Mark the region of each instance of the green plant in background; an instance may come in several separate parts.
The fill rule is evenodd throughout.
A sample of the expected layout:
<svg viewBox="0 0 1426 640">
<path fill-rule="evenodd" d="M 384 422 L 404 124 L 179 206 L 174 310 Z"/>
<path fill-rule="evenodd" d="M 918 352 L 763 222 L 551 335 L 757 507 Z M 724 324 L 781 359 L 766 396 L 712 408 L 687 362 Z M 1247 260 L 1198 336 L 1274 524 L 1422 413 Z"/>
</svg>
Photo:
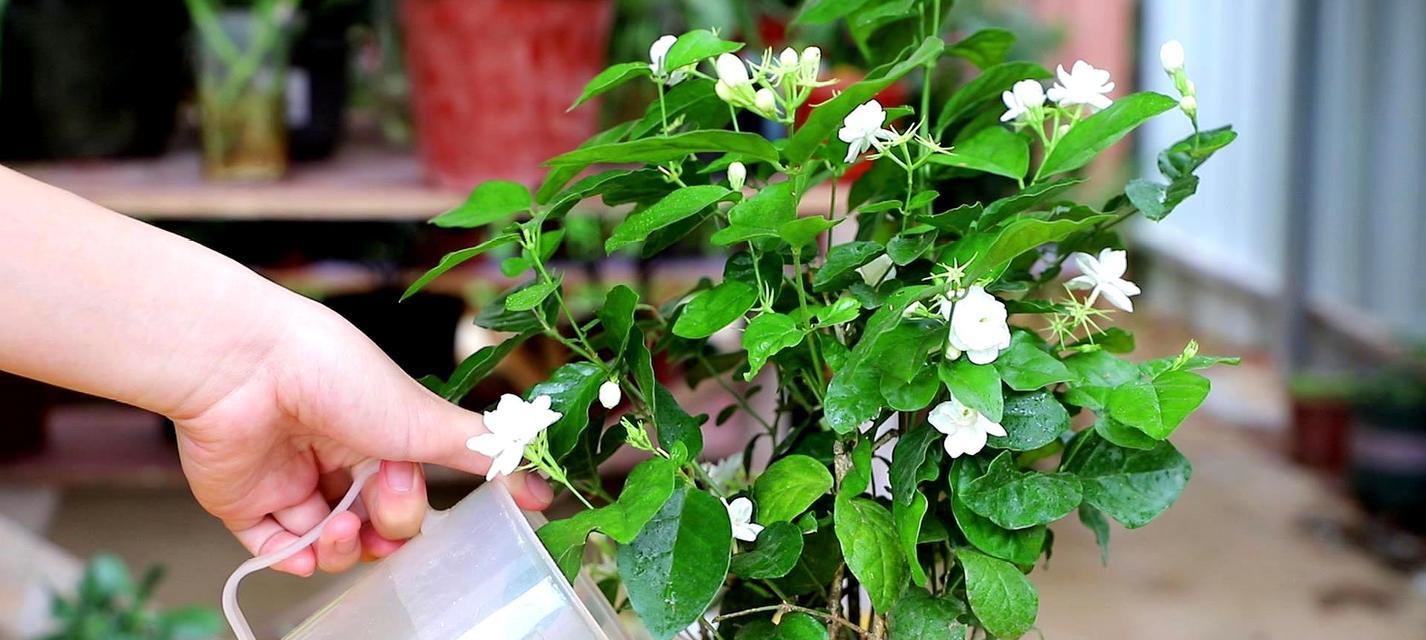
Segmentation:
<svg viewBox="0 0 1426 640">
<path fill-rule="evenodd" d="M 216 611 L 200 607 L 193 607 L 159 611 L 150 606 L 151 596 L 163 577 L 163 569 L 157 566 L 150 567 L 138 582 L 134 582 L 124 562 L 113 555 L 101 554 L 93 558 L 87 566 L 74 599 L 56 597 L 53 604 L 53 616 L 59 631 L 47 636 L 47 640 L 204 640 L 216 637 L 224 625 Z"/>
<path fill-rule="evenodd" d="M 1054 544 L 1047 526 L 1075 512 L 1107 551 L 1110 518 L 1131 529 L 1146 525 L 1175 502 L 1190 476 L 1190 464 L 1167 440 L 1208 394 L 1209 381 L 1193 371 L 1232 359 L 1203 356 L 1192 342 L 1177 356 L 1132 363 L 1133 335 L 1110 324 L 1112 313 L 1134 309 L 1118 225 L 1136 215 L 1159 220 L 1197 188 L 1196 168 L 1235 137 L 1230 128 L 1197 131 L 1158 156 L 1165 183 L 1136 179 L 1100 208 L 1068 200 L 1075 172 L 1151 117 L 1181 108 L 1181 99 L 1146 91 L 1111 100 L 1109 74 L 1081 61 L 1054 74 L 1034 63 L 1004 60 L 1014 36 L 990 29 L 947 44 L 939 35 L 948 2 L 821 0 L 801 8 L 801 24 L 846 20 L 858 43 L 879 65 L 798 123 L 792 116 L 819 82 L 820 54 L 812 48 L 738 58 L 742 46 L 705 29 L 655 40 L 647 60 L 615 64 L 589 82 L 576 105 L 627 82 L 654 81 L 659 98 L 642 114 L 549 161 L 550 174 L 535 193 L 511 182 L 487 181 L 435 225 L 489 230 L 485 243 L 449 255 L 408 289 L 408 295 L 451 268 L 495 247 L 518 247 L 512 270 L 529 278 L 485 308 L 476 323 L 513 336 L 466 359 L 448 379 L 426 382 L 449 400 L 459 400 L 523 340 L 542 334 L 566 346 L 572 359 L 522 398 L 508 395 L 486 417 L 493 433 L 471 439 L 471 447 L 497 459 L 492 475 L 510 472 L 522 457 L 595 507 L 543 526 L 539 536 L 568 576 L 592 556 L 656 638 L 686 633 L 712 638 L 1017 638 L 1034 627 L 1039 598 L 1027 575 Z M 672 302 L 650 300 L 626 285 L 612 287 L 594 317 L 576 317 L 566 304 L 564 274 L 548 262 L 567 234 L 566 214 L 591 197 L 631 208 L 603 242 L 604 252 L 656 256 L 701 227 L 728 252 L 723 271 Z M 716 464 L 699 464 L 707 416 L 690 416 L 655 372 L 655 360 L 674 364 L 691 387 L 711 381 L 729 393 L 716 425 L 741 412 L 762 428 L 742 456 Z M 930 187 L 969 173 L 999 178 L 1011 196 L 946 207 L 956 196 Z M 648 453 L 616 494 L 605 491 L 596 467 L 623 446 Z M 928 90 L 947 57 L 980 71 L 935 105 Z M 786 124 L 789 137 L 773 141 L 732 127 L 738 109 Z M 904 78 L 920 79 L 921 105 L 884 109 L 874 96 Z M 873 166 L 848 189 L 838 183 L 850 167 L 868 160 Z M 720 349 L 714 334 L 740 331 L 741 350 Z M 1080 275 L 1056 286 L 1064 262 L 1077 264 Z M 770 416 L 754 407 L 760 394 L 772 395 Z M 1187 82 L 1181 63 L 1165 70 Z M 611 429 L 607 411 L 623 407 Z"/>
</svg>

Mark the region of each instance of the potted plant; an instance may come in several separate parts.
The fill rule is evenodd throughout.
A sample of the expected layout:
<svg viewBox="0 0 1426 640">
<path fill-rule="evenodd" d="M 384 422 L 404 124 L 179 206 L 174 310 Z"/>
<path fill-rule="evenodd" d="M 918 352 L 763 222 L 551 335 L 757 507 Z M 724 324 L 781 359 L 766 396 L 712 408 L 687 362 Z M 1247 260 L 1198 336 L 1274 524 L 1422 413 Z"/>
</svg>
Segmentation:
<svg viewBox="0 0 1426 640">
<path fill-rule="evenodd" d="M 595 130 L 597 115 L 591 111 L 565 113 L 570 102 L 577 96 L 580 84 L 600 71 L 612 16 L 611 0 L 402 0 L 400 10 L 417 142 L 430 179 L 440 185 L 465 190 L 483 179 L 499 178 L 534 184 L 540 176 L 540 162 L 552 155 L 577 144 Z"/>
<path fill-rule="evenodd" d="M 1334 477 L 1339 477 L 1347 462 L 1352 420 L 1353 401 L 1358 388 L 1355 377 L 1347 374 L 1304 373 L 1293 377 L 1289 385 L 1291 425 L 1289 451 L 1293 460 L 1309 468 L 1316 469 Z"/>
<path fill-rule="evenodd" d="M 615 64 L 585 85 L 580 104 L 625 82 L 652 82 L 659 98 L 643 113 L 548 161 L 549 175 L 534 193 L 515 181 L 487 181 L 436 224 L 487 230 L 484 243 L 448 256 L 411 289 L 494 247 L 515 247 L 525 261 L 526 280 L 484 308 L 477 324 L 512 336 L 467 358 L 449 380 L 429 384 L 457 400 L 521 342 L 540 334 L 567 346 L 572 359 L 520 397 L 506 396 L 470 448 L 496 459 L 491 478 L 523 464 L 548 476 L 588 507 L 538 530 L 549 553 L 569 577 L 591 560 L 656 639 L 683 633 L 717 638 L 1015 638 L 1034 627 L 1039 598 L 1027 575 L 1054 544 L 1046 526 L 1075 512 L 1107 550 L 1110 518 L 1131 529 L 1145 526 L 1176 501 L 1192 470 L 1168 439 L 1207 395 L 1210 381 L 1194 370 L 1236 360 L 1202 355 L 1191 341 L 1178 356 L 1131 362 L 1132 335 L 1111 325 L 1113 314 L 1131 312 L 1138 287 L 1127 278 L 1119 224 L 1136 216 L 1159 220 L 1196 189 L 1198 167 L 1235 137 L 1230 128 L 1198 130 L 1196 99 L 1176 43 L 1164 47 L 1163 61 L 1180 94 L 1135 93 L 1111 100 L 1108 74 L 1077 62 L 1046 90 L 1049 70 L 1003 60 L 1004 48 L 974 34 L 954 44 L 941 40 L 939 1 L 925 0 L 887 23 L 919 25 L 906 47 L 887 52 L 867 74 L 797 123 L 793 116 L 822 83 L 814 51 L 791 49 L 738 59 L 739 44 L 702 29 L 654 41 L 649 59 Z M 721 274 L 668 301 L 616 284 L 592 319 L 571 318 L 562 273 L 545 258 L 565 239 L 564 217 L 580 201 L 614 195 L 634 205 L 602 243 L 606 254 L 636 245 L 654 256 L 709 220 L 718 227 L 711 241 L 728 252 Z M 1159 155 L 1163 180 L 1133 180 L 1108 202 L 1094 207 L 1067 200 L 1077 170 L 1150 118 L 1172 112 L 1185 114 L 1195 131 Z M 691 386 L 715 379 L 728 389 L 726 414 L 749 413 L 763 426 L 741 458 L 700 464 L 709 415 L 690 415 L 654 373 L 659 360 L 678 363 Z M 915 71 L 928 86 L 946 56 L 973 56 L 987 67 L 936 108 L 883 109 L 872 96 Z M 940 210 L 932 188 L 945 172 L 996 175 L 1014 191 L 1007 197 Z M 885 17 L 888 5 L 823 1 L 804 6 L 799 21 L 866 24 Z M 617 451 L 631 449 L 645 456 L 617 492 L 604 490 L 597 465 Z M 790 137 L 775 142 L 733 127 L 729 112 L 750 111 L 788 127 Z M 799 217 L 797 202 L 821 188 L 837 202 L 821 215 Z M 837 190 L 837 178 L 865 157 L 877 163 L 851 190 Z M 723 349 L 710 336 L 741 324 L 741 348 Z M 1055 279 L 1067 259 L 1083 273 L 1064 284 Z M 774 410 L 756 410 L 756 394 L 772 395 Z"/>
<path fill-rule="evenodd" d="M 1352 491 L 1368 512 L 1395 525 L 1426 532 L 1426 375 L 1418 363 L 1415 367 L 1399 366 L 1381 371 L 1369 377 L 1358 388 L 1352 408 L 1353 427 L 1350 436 L 1349 474 Z"/>
<path fill-rule="evenodd" d="M 199 103 L 202 119 L 202 144 L 205 170 L 209 177 L 220 180 L 259 181 L 280 178 L 287 166 L 286 126 L 284 104 L 288 46 L 296 0 L 253 0 L 251 7 L 223 9 L 220 0 L 186 0 L 198 36 L 197 65 Z"/>
<path fill-rule="evenodd" d="M 110 554 L 99 554 L 89 561 L 73 598 L 55 596 L 52 608 L 56 630 L 45 640 L 73 640 L 83 638 L 101 638 L 135 640 L 209 640 L 218 636 L 222 623 L 216 611 L 199 607 L 189 607 L 160 611 L 151 606 L 151 597 L 164 576 L 162 567 L 151 566 L 136 583 L 122 560 Z"/>
</svg>

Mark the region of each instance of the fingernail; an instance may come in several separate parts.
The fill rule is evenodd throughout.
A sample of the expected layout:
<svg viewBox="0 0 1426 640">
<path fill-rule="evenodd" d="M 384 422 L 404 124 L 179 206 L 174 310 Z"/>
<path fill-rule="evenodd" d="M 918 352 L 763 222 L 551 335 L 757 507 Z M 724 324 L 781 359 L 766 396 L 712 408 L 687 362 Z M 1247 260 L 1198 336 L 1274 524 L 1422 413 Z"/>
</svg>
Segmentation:
<svg viewBox="0 0 1426 640">
<path fill-rule="evenodd" d="M 387 461 L 383 463 L 382 471 L 383 479 L 388 488 L 397 493 L 406 493 L 411 491 L 415 483 L 416 468 L 414 463 L 409 462 Z"/>
<path fill-rule="evenodd" d="M 551 502 L 553 497 L 553 489 L 544 479 L 535 474 L 527 475 L 526 482 L 527 488 L 533 498 L 542 503 L 547 504 Z"/>
</svg>

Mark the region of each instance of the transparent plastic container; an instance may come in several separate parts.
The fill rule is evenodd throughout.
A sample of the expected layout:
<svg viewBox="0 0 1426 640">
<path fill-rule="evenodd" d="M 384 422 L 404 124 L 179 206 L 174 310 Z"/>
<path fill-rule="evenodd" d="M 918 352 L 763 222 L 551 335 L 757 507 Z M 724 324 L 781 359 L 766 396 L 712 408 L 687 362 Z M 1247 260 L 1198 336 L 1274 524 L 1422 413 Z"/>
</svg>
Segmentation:
<svg viewBox="0 0 1426 640">
<path fill-rule="evenodd" d="M 628 640 L 614 611 L 592 581 L 583 576 L 572 588 L 536 536 L 530 519 L 541 522 L 538 515 L 523 515 L 501 483 L 490 481 L 448 511 L 432 513 L 417 536 L 358 580 L 350 589 L 285 636 L 285 640 L 496 640 L 549 639 L 572 640 Z"/>
</svg>

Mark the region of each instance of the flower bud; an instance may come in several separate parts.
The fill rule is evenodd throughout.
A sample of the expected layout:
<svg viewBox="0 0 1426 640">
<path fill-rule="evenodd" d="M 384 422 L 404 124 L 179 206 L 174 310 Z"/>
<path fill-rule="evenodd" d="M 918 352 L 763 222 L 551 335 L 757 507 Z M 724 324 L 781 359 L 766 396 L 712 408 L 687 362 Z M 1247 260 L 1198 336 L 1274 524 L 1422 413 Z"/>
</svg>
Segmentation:
<svg viewBox="0 0 1426 640">
<path fill-rule="evenodd" d="M 613 409 L 620 401 L 622 397 L 621 390 L 617 381 L 611 379 L 602 383 L 598 390 L 598 399 L 601 405 L 606 409 Z"/>
<path fill-rule="evenodd" d="M 732 88 L 746 85 L 751 82 L 745 65 L 741 59 L 731 53 L 723 53 L 716 59 L 715 66 L 719 80 Z"/>
<path fill-rule="evenodd" d="M 652 43 L 649 50 L 649 56 L 652 70 L 655 76 L 662 76 L 666 70 L 664 68 L 664 62 L 668 52 L 675 43 L 677 39 L 674 35 L 664 35 Z"/>
<path fill-rule="evenodd" d="M 1171 75 L 1183 70 L 1185 62 L 1185 53 L 1183 47 L 1179 41 L 1175 40 L 1170 40 L 1162 45 L 1159 53 L 1161 64 L 1166 73 Z"/>
<path fill-rule="evenodd" d="M 754 110 L 769 118 L 776 117 L 777 113 L 777 104 L 775 95 L 770 89 L 764 88 L 760 88 L 756 93 L 754 97 Z"/>
<path fill-rule="evenodd" d="M 1179 102 L 1179 106 L 1182 111 L 1191 118 L 1196 117 L 1197 107 L 1197 102 L 1195 96 L 1191 95 L 1184 95 Z"/>
<path fill-rule="evenodd" d="M 789 47 L 784 49 L 779 56 L 779 62 L 780 66 L 787 70 L 791 70 L 797 68 L 799 64 L 799 58 L 797 52 L 793 49 Z"/>
<path fill-rule="evenodd" d="M 821 55 L 820 47 L 810 46 L 804 49 L 801 55 L 801 63 L 809 70 L 810 74 L 814 76 L 820 67 Z"/>
<path fill-rule="evenodd" d="M 742 162 L 734 161 L 729 166 L 727 170 L 727 174 L 731 189 L 734 191 L 740 191 L 745 184 L 747 172 L 746 167 Z"/>
</svg>

